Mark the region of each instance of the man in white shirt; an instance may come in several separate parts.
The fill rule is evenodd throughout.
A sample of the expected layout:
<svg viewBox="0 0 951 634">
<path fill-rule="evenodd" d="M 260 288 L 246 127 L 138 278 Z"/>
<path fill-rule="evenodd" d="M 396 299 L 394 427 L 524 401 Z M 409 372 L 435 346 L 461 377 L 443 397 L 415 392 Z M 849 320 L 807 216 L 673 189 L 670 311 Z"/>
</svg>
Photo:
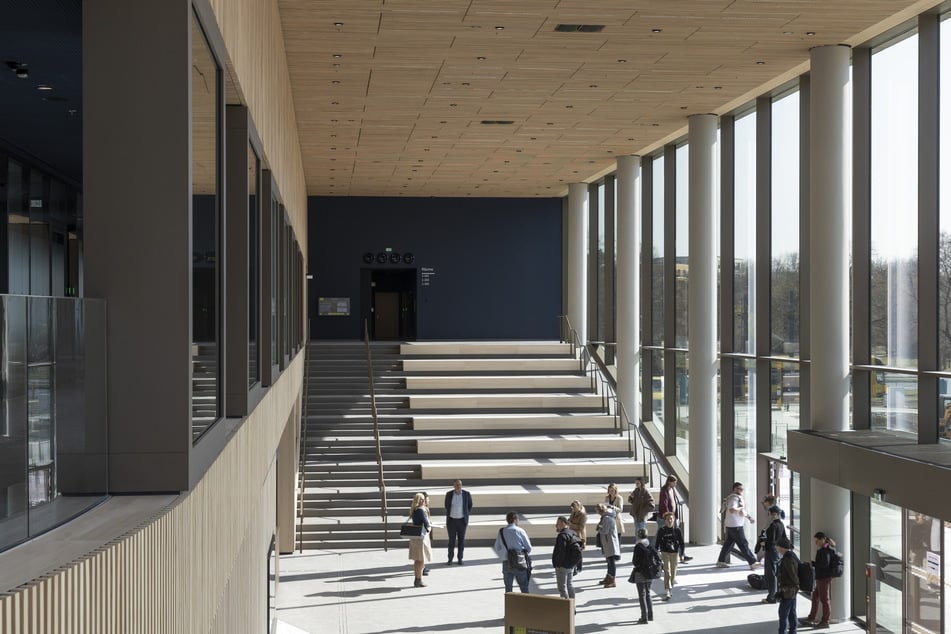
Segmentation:
<svg viewBox="0 0 951 634">
<path fill-rule="evenodd" d="M 531 561 L 529 555 L 532 549 L 530 540 L 526 532 L 518 526 L 518 518 L 516 512 L 509 512 L 506 516 L 507 526 L 500 530 L 494 545 L 494 550 L 502 561 L 503 580 L 506 592 L 513 592 L 513 581 L 517 581 L 522 593 L 528 593 L 531 573 Z M 508 556 L 510 551 L 525 552 L 525 560 L 528 565 L 527 569 L 518 569 L 513 567 Z"/>
<path fill-rule="evenodd" d="M 447 518 L 446 525 L 448 537 L 448 565 L 452 565 L 455 553 L 459 565 L 463 565 L 463 561 L 465 541 L 465 536 L 470 514 L 473 504 L 471 494 L 462 488 L 462 481 L 458 479 L 453 482 L 453 489 L 447 492 L 445 499 L 445 506 Z M 458 541 L 458 551 L 455 550 Z"/>
<path fill-rule="evenodd" d="M 725 500 L 726 508 L 724 517 L 725 539 L 716 566 L 721 567 L 729 567 L 728 561 L 734 545 L 738 548 L 741 554 L 747 561 L 751 570 L 761 566 L 754 555 L 750 550 L 744 529 L 745 519 L 754 522 L 753 517 L 748 513 L 742 496 L 743 486 L 741 482 L 734 482 L 732 492 Z"/>
</svg>

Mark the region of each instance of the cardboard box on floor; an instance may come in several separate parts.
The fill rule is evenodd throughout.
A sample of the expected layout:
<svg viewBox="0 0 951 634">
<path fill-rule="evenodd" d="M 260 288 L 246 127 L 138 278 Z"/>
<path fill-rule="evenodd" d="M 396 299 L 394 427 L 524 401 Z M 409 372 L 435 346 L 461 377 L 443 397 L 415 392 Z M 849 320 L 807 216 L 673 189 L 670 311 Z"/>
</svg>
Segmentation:
<svg viewBox="0 0 951 634">
<path fill-rule="evenodd" d="M 556 596 L 531 594 L 514 592 L 505 594 L 505 634 L 574 634 L 574 600 Z"/>
</svg>

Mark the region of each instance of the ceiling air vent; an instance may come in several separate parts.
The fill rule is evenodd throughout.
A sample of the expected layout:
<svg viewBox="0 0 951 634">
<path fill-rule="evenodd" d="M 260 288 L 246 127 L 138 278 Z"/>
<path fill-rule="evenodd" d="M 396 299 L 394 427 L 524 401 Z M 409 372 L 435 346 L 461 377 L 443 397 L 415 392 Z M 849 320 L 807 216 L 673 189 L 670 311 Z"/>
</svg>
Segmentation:
<svg viewBox="0 0 951 634">
<path fill-rule="evenodd" d="M 511 120 L 482 120 L 481 123 L 483 125 L 511 125 L 515 122 Z"/>
<path fill-rule="evenodd" d="M 601 32 L 604 28 L 605 25 L 583 24 L 557 24 L 554 30 L 557 32 Z"/>
</svg>

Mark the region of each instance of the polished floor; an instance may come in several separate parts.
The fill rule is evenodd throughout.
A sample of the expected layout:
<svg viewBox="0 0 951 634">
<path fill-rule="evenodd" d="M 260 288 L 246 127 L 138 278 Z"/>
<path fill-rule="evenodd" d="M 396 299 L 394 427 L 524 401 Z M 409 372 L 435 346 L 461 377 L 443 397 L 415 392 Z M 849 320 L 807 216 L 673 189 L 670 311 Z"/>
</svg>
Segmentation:
<svg viewBox="0 0 951 634">
<path fill-rule="evenodd" d="M 489 547 L 467 548 L 465 566 L 447 566 L 445 546 L 436 546 L 426 588 L 414 588 L 411 565 L 407 558 L 405 542 L 398 542 L 388 550 L 313 551 L 281 558 L 277 616 L 279 634 L 324 633 L 357 634 L 452 632 L 499 632 L 503 627 L 504 592 L 500 564 Z M 617 587 L 604 589 L 597 584 L 605 575 L 604 560 L 587 551 L 586 567 L 576 578 L 576 633 L 619 631 L 676 633 L 680 632 L 745 633 L 776 632 L 778 628 L 777 605 L 762 605 L 763 592 L 750 589 L 746 582 L 748 567 L 735 562 L 728 570 L 713 567 L 720 546 L 694 547 L 688 551 L 695 559 L 680 567 L 671 601 L 660 601 L 663 581 L 654 581 L 654 622 L 637 626 L 639 615 L 635 587 L 625 581 L 630 572 L 630 545 L 624 544 L 625 556 L 619 564 Z M 558 595 L 548 547 L 536 547 L 531 592 Z M 862 632 L 855 623 L 843 622 L 821 632 Z M 800 596 L 797 608 L 800 617 L 808 615 L 809 601 Z"/>
</svg>

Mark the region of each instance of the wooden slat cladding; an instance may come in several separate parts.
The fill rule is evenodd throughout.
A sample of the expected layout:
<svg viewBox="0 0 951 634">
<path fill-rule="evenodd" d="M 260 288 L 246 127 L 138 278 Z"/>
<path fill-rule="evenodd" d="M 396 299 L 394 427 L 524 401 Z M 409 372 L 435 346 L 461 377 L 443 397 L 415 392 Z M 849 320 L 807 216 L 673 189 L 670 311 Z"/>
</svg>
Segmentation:
<svg viewBox="0 0 951 634">
<path fill-rule="evenodd" d="M 267 549 L 275 528 L 276 486 L 276 451 L 285 426 L 294 423 L 300 397 L 304 356 L 301 352 L 230 441 L 196 487 L 169 510 L 126 535 L 0 598 L 0 630 L 5 634 L 211 634 L 257 633 L 265 631 L 267 615 Z"/>
<path fill-rule="evenodd" d="M 234 75 L 262 141 L 269 166 L 274 175 L 303 252 L 306 257 L 306 190 L 297 122 L 286 57 L 281 20 L 276 2 L 260 0 L 209 0 L 227 48 Z"/>
</svg>

